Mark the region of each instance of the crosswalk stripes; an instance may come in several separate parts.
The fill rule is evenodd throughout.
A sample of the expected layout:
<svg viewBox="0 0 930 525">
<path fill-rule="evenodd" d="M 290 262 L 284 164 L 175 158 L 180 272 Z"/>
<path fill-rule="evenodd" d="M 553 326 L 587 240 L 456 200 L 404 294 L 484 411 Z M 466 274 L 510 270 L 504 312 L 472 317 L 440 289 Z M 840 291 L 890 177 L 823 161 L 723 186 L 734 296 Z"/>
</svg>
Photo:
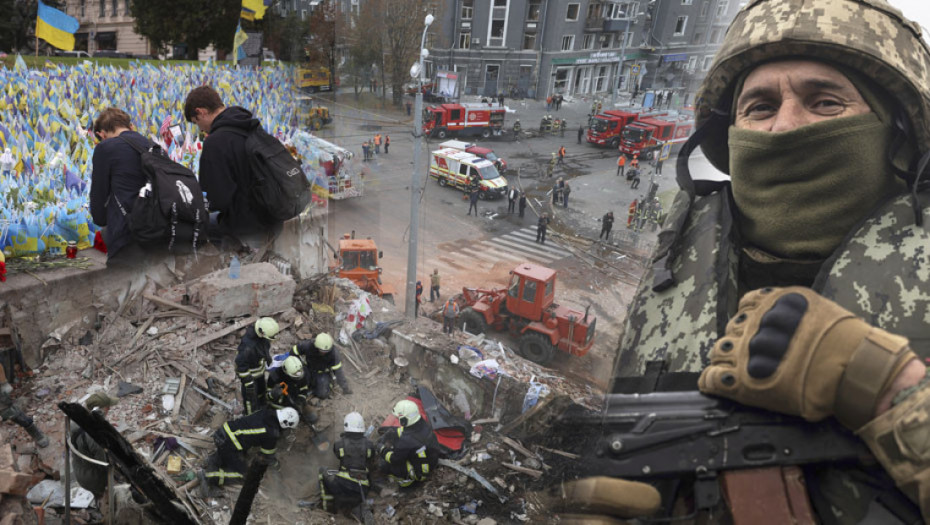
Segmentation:
<svg viewBox="0 0 930 525">
<path fill-rule="evenodd" d="M 536 243 L 536 227 L 527 227 L 474 244 L 466 244 L 452 251 L 441 254 L 427 260 L 425 264 L 427 268 L 449 266 L 467 270 L 472 265 L 488 266 L 503 262 L 511 263 L 530 262 L 545 264 L 571 256 L 570 252 L 550 240 L 545 244 Z"/>
</svg>

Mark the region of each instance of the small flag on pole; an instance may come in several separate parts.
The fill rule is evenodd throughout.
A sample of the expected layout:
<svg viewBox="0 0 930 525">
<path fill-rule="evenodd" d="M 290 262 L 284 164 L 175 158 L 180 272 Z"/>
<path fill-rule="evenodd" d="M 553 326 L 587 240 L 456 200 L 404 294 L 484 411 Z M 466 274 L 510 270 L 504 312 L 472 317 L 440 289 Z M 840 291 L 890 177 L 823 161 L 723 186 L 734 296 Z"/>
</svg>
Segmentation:
<svg viewBox="0 0 930 525">
<path fill-rule="evenodd" d="M 234 38 L 233 55 L 233 60 L 234 64 L 237 64 L 239 60 L 243 59 L 247 56 L 242 46 L 248 40 L 248 35 L 241 29 L 241 21 L 238 25 Z"/>
<path fill-rule="evenodd" d="M 43 39 L 49 44 L 57 48 L 64 50 L 73 50 L 75 42 L 74 34 L 78 29 L 80 25 L 78 20 L 61 11 L 48 6 L 39 0 L 36 24 L 36 36 Z"/>
</svg>

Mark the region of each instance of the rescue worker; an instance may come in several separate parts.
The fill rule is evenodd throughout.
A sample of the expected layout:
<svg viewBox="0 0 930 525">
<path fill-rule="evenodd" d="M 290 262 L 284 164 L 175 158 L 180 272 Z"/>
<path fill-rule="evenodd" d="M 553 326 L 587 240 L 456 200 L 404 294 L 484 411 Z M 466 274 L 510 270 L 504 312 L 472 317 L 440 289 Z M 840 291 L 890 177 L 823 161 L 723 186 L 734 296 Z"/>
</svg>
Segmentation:
<svg viewBox="0 0 930 525">
<path fill-rule="evenodd" d="M 469 200 L 469 204 L 468 215 L 470 216 L 473 209 L 475 212 L 475 216 L 478 217 L 478 212 L 477 205 L 479 198 L 479 191 L 477 183 L 470 186 Z"/>
<path fill-rule="evenodd" d="M 332 450 L 339 462 L 338 469 L 319 468 L 319 478 L 322 510 L 338 511 L 340 507 L 355 507 L 351 513 L 360 519 L 364 523 L 368 523 L 367 519 L 372 519 L 369 509 L 363 504 L 370 487 L 369 470 L 372 462 L 375 458 L 375 446 L 365 435 L 366 428 L 364 419 L 359 412 L 351 412 L 344 417 L 344 429 Z"/>
<path fill-rule="evenodd" d="M 305 373 L 303 364 L 297 356 L 291 355 L 285 359 L 282 365 L 271 370 L 268 376 L 268 386 L 267 403 L 270 408 L 279 409 L 290 407 L 295 409 L 304 421 L 311 425 L 317 422 L 317 415 L 309 409 L 307 403 L 309 392 L 309 383 Z"/>
<path fill-rule="evenodd" d="M 638 207 L 639 199 L 635 199 L 629 204 L 628 215 L 628 220 L 627 225 L 628 229 L 633 228 L 636 215 Z"/>
<path fill-rule="evenodd" d="M 527 204 L 527 200 L 525 192 L 521 191 L 520 194 L 518 206 L 519 214 L 519 218 L 523 218 Z"/>
<path fill-rule="evenodd" d="M 350 395 L 352 391 L 344 374 L 343 367 L 339 353 L 334 347 L 334 341 L 330 334 L 323 332 L 317 335 L 312 341 L 308 340 L 301 341 L 292 348 L 291 354 L 299 357 L 307 371 L 310 388 L 313 395 L 320 399 L 330 398 L 332 381 L 334 377 L 345 395 Z"/>
<path fill-rule="evenodd" d="M 430 302 L 440 298 L 440 276 L 437 269 L 435 267 L 433 272 L 431 275 Z"/>
<path fill-rule="evenodd" d="M 443 319 L 443 332 L 451 335 L 453 333 L 456 319 L 459 314 L 459 307 L 451 296 L 445 303 L 442 309 Z"/>
<path fill-rule="evenodd" d="M 415 294 L 415 317 L 418 317 L 418 310 L 422 300 L 423 286 L 420 280 L 416 281 Z"/>
<path fill-rule="evenodd" d="M 763 0 L 748 3 L 733 21 L 700 90 L 695 133 L 683 147 L 679 167 L 699 144 L 708 160 L 731 178 L 698 188 L 687 172 L 676 174 L 682 189 L 666 218 L 663 246 L 631 306 L 621 337 L 612 392 L 633 391 L 646 369 L 666 366 L 684 390 L 698 386 L 702 392 L 817 422 L 832 417 L 860 437 L 880 464 L 824 465 L 804 469 L 805 483 L 815 515 L 804 520 L 828 523 L 899 523 L 920 521 L 905 496 L 918 505 L 924 522 L 930 521 L 930 451 L 930 383 L 923 360 L 930 357 L 927 316 L 930 311 L 927 213 L 930 197 L 922 181 L 930 156 L 930 51 L 918 28 L 884 0 Z M 579 496 L 577 509 L 592 501 L 582 491 L 618 508 L 630 503 L 628 495 L 644 493 L 610 478 L 591 478 L 585 487 L 565 487 L 566 493 Z M 779 498 L 750 504 L 767 508 Z"/>
<path fill-rule="evenodd" d="M 250 449 L 257 447 L 263 459 L 273 465 L 278 464 L 275 456 L 277 442 L 283 430 L 296 428 L 299 421 L 299 415 L 295 409 L 289 407 L 277 410 L 265 408 L 252 414 L 228 421 L 212 435 L 217 450 L 207 458 L 204 468 L 197 471 L 205 498 L 209 493 L 212 486 L 223 486 L 227 483 L 241 483 L 247 469 L 246 455 Z"/>
<path fill-rule="evenodd" d="M 398 418 L 400 425 L 395 431 L 387 431 L 379 448 L 378 454 L 382 461 L 381 468 L 402 487 L 409 487 L 418 482 L 425 481 L 431 472 L 435 470 L 439 457 L 438 443 L 432 430 L 426 420 L 422 419 L 417 404 L 409 400 L 401 400 L 394 405 L 393 415 Z"/>
<path fill-rule="evenodd" d="M 259 409 L 264 402 L 266 394 L 265 368 L 272 363 L 270 351 L 272 341 L 277 337 L 279 330 L 278 324 L 272 317 L 262 317 L 253 325 L 246 328 L 246 332 L 239 344 L 235 361 L 237 375 L 240 381 L 245 414 L 251 414 Z"/>
<path fill-rule="evenodd" d="M 602 221 L 602 228 L 599 237 L 599 239 L 603 238 L 608 241 L 610 240 L 610 233 L 612 229 L 614 218 L 612 211 L 609 211 L 603 216 Z"/>
<path fill-rule="evenodd" d="M 74 479 L 85 489 L 92 493 L 98 504 L 104 501 L 103 496 L 107 488 L 107 478 L 108 466 L 90 462 L 84 457 L 107 464 L 107 452 L 77 424 L 72 424 L 70 438 L 74 453 L 71 456 L 71 462 Z M 110 407 L 117 404 L 118 400 L 102 392 L 98 392 L 91 395 L 85 402 L 85 407 L 92 411 L 97 410 L 106 415 Z M 97 505 L 102 509 L 102 505 Z"/>
<path fill-rule="evenodd" d="M 626 155 L 622 154 L 618 157 L 617 166 L 617 171 L 616 176 L 624 176 L 626 160 Z"/>
<path fill-rule="evenodd" d="M 522 126 L 518 118 L 514 123 L 513 128 L 513 134 L 514 140 L 517 140 L 522 130 Z"/>
<path fill-rule="evenodd" d="M 564 163 L 564 159 L 566 154 L 566 150 L 564 146 L 565 145 L 561 145 L 558 151 L 558 160 L 557 165 L 563 165 Z"/>
<path fill-rule="evenodd" d="M 537 227 L 536 242 L 539 243 L 544 244 L 545 242 L 548 225 L 550 221 L 547 213 L 543 213 L 538 219 L 537 223 Z"/>
<path fill-rule="evenodd" d="M 0 367 L 0 420 L 5 421 L 10 421 L 24 428 L 40 448 L 46 448 L 49 444 L 49 439 L 43 434 L 35 423 L 32 417 L 26 415 L 20 408 L 15 405 L 13 400 L 10 395 L 12 391 L 12 386 L 7 380 L 6 372 L 1 364 Z"/>
<path fill-rule="evenodd" d="M 376 134 L 374 137 L 373 141 L 374 145 L 374 153 L 376 154 L 380 154 L 380 146 L 382 141 L 382 137 L 381 134 Z"/>
</svg>

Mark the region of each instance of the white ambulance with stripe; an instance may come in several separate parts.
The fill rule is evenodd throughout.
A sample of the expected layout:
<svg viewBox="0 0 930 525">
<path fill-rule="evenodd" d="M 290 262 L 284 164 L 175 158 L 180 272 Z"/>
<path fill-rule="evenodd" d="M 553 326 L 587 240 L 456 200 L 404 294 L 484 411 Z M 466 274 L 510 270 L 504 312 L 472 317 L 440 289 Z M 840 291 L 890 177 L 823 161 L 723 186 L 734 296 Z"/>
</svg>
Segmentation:
<svg viewBox="0 0 930 525">
<path fill-rule="evenodd" d="M 431 152 L 430 177 L 436 179 L 440 186 L 452 186 L 467 192 L 472 181 L 476 176 L 479 183 L 479 198 L 485 200 L 505 197 L 509 189 L 506 178 L 501 175 L 492 162 L 461 150 L 450 148 L 444 148 Z"/>
</svg>

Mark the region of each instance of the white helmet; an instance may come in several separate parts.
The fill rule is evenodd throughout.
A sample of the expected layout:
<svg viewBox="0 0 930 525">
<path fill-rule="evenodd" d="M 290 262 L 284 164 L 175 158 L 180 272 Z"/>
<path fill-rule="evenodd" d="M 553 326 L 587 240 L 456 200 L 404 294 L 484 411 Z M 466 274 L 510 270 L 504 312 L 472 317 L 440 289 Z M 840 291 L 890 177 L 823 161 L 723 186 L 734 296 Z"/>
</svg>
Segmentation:
<svg viewBox="0 0 930 525">
<path fill-rule="evenodd" d="M 357 412 L 351 412 L 344 417 L 344 428 L 345 432 L 353 432 L 362 433 L 366 430 L 363 416 Z"/>
<path fill-rule="evenodd" d="M 286 429 L 291 428 L 296 428 L 299 421 L 299 417 L 297 412 L 294 408 L 288 407 L 276 411 L 278 420 L 281 427 Z"/>
<path fill-rule="evenodd" d="M 397 402 L 393 409 L 393 413 L 404 427 L 411 425 L 420 420 L 420 413 L 417 404 L 412 401 L 406 399 Z"/>
<path fill-rule="evenodd" d="M 322 332 L 316 336 L 314 342 L 314 346 L 319 350 L 324 353 L 328 352 L 332 349 L 333 345 L 333 338 L 327 332 Z"/>
<path fill-rule="evenodd" d="M 304 376 L 303 365 L 300 359 L 295 356 L 289 356 L 284 360 L 283 367 L 285 374 L 292 378 L 299 379 Z"/>
</svg>

